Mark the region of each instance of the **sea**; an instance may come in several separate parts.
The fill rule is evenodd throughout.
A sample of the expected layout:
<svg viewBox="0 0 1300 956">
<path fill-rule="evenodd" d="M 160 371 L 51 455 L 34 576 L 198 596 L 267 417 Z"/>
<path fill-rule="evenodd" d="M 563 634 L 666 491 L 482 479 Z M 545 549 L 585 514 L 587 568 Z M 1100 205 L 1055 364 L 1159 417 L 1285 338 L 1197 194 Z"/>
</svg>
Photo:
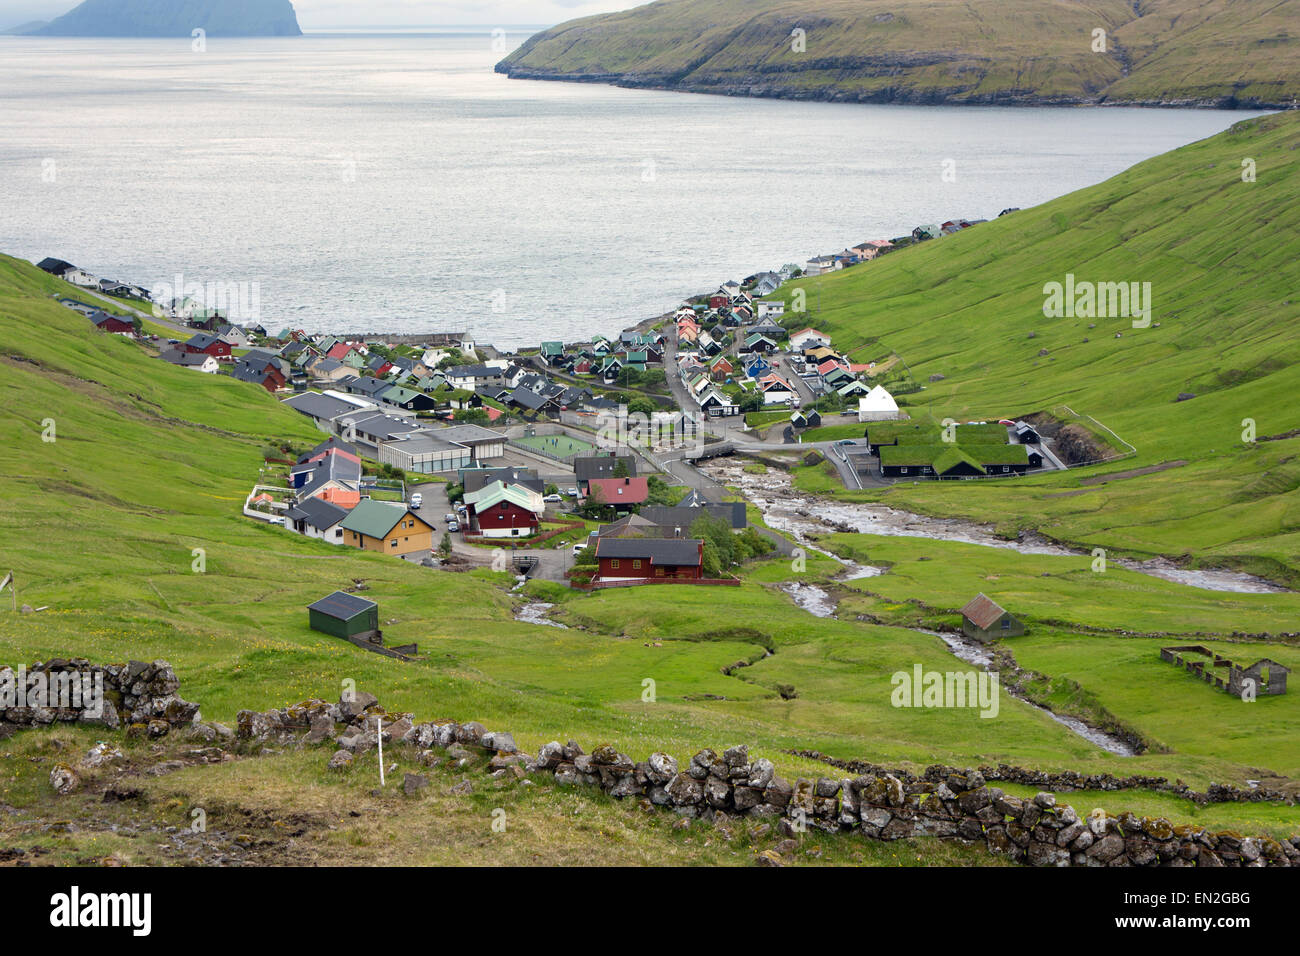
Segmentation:
<svg viewBox="0 0 1300 956">
<path fill-rule="evenodd" d="M 1139 161 L 1220 131 L 1252 113 L 1122 108 L 925 107 L 797 102 L 624 89 L 596 84 L 510 80 L 492 68 L 533 30 L 460 27 L 401 33 L 339 32 L 273 39 L 139 40 L 0 37 L 0 252 L 34 260 L 55 256 L 99 276 L 152 288 L 240 290 L 238 320 L 311 331 L 406 334 L 463 330 L 499 348 L 612 334 L 723 282 L 949 219 L 991 219 L 1008 207 L 1029 207 L 1112 176 Z"/>
</svg>

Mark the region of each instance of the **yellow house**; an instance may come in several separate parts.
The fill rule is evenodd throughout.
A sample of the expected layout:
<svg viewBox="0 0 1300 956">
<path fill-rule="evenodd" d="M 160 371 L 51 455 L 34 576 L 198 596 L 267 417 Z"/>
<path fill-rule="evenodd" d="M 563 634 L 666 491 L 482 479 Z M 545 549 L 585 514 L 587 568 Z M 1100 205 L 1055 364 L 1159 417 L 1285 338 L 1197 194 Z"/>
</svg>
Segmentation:
<svg viewBox="0 0 1300 956">
<path fill-rule="evenodd" d="M 403 504 L 363 499 L 341 523 L 345 545 L 381 553 L 401 556 L 421 552 L 432 552 L 434 528 Z"/>
</svg>

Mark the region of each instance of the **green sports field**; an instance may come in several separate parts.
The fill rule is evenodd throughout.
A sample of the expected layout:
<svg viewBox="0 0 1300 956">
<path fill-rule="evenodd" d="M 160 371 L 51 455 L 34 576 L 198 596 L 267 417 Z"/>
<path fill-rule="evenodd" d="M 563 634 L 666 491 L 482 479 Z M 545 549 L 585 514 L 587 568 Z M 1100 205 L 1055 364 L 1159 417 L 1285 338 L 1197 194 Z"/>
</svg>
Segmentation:
<svg viewBox="0 0 1300 956">
<path fill-rule="evenodd" d="M 517 443 L 553 456 L 563 458 L 573 455 L 585 454 L 595 450 L 595 446 L 591 443 L 564 435 L 554 436 L 535 436 L 516 439 Z"/>
</svg>

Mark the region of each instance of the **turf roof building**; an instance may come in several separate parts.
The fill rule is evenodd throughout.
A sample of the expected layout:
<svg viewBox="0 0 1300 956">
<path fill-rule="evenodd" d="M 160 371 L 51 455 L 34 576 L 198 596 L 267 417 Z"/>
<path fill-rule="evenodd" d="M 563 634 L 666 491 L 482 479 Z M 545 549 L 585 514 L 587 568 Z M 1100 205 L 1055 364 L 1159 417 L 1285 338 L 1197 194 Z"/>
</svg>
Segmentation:
<svg viewBox="0 0 1300 956">
<path fill-rule="evenodd" d="M 937 444 L 902 444 L 880 447 L 881 476 L 892 478 L 964 478 L 1003 476 L 1026 473 L 1032 466 L 1027 448 L 1021 445 L 965 444 L 941 442 Z"/>
</svg>

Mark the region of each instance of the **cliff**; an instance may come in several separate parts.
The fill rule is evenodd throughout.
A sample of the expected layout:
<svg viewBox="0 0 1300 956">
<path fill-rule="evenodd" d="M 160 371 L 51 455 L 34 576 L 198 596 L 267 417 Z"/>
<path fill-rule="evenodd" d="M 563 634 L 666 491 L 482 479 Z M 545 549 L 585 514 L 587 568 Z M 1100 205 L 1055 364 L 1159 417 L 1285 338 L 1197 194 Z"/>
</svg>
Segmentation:
<svg viewBox="0 0 1300 956">
<path fill-rule="evenodd" d="M 661 0 L 632 10 L 571 21 L 535 35 L 496 67 L 516 78 L 569 80 L 731 95 L 871 102 L 1034 105 L 1096 104 L 1284 108 L 1294 106 L 1300 91 L 1300 45 L 1289 32 L 1300 17 L 1300 2 L 1264 0 L 1007 0 L 978 4 L 952 0 Z"/>
</svg>

